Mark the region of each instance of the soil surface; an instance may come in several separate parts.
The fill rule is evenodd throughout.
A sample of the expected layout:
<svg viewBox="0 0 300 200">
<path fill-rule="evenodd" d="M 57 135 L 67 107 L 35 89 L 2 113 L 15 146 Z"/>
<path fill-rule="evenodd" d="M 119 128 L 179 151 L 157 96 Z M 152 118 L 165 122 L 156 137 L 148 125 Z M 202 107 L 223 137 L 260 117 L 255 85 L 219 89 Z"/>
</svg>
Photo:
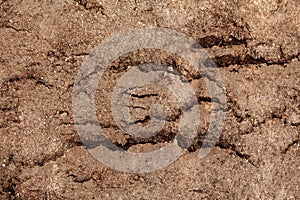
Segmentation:
<svg viewBox="0 0 300 200">
<path fill-rule="evenodd" d="M 0 199 L 300 199 L 300 0 L 184 0 L 179 1 L 93 0 L 61 0 L 57 1 L 23 0 L 0 0 L 0 181 Z M 200 105 L 201 121 L 197 136 L 188 151 L 175 162 L 163 169 L 151 173 L 135 174 L 119 172 L 103 165 L 89 154 L 79 137 L 74 125 L 72 106 L 72 92 L 78 69 L 91 50 L 105 39 L 119 32 L 141 27 L 164 27 L 183 33 L 193 38 L 205 48 L 216 64 L 222 76 L 226 89 L 228 111 L 224 127 L 217 144 L 205 158 L 199 159 L 198 153 L 209 124 L 210 109 L 212 100 L 207 93 L 204 80 L 210 78 L 193 74 L 186 63 L 178 58 L 163 52 L 152 50 L 143 50 L 126 54 L 114 62 L 100 81 L 96 100 L 98 121 L 113 143 L 127 151 L 142 152 L 152 151 L 172 140 L 178 129 L 177 124 L 181 117 L 177 102 L 170 92 L 159 87 L 149 86 L 142 88 L 133 95 L 130 111 L 135 122 L 139 124 L 149 124 L 149 111 L 151 104 L 159 102 L 166 108 L 167 122 L 164 128 L 157 136 L 144 140 L 139 140 L 123 133 L 115 123 L 110 110 L 110 101 L 111 93 L 116 82 L 130 67 L 135 67 L 141 63 L 156 62 L 170 66 L 183 74 L 195 90 Z"/>
</svg>

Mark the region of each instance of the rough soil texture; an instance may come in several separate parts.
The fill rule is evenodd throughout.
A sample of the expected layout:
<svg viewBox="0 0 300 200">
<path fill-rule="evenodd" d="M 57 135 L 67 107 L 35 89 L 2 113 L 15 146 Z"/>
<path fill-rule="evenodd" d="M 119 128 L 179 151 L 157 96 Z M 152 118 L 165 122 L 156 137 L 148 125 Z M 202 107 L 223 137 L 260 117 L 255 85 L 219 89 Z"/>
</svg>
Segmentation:
<svg viewBox="0 0 300 200">
<path fill-rule="evenodd" d="M 188 1 L 80 0 L 40 1 L 36 0 L 1 0 L 0 5 L 0 161 L 0 199 L 300 199 L 300 16 L 300 0 L 217 0 Z M 200 77 L 192 73 L 184 62 L 163 52 L 147 50 L 130 53 L 114 62 L 99 85 L 97 104 L 99 122 L 115 144 L 128 151 L 148 151 L 160 147 L 173 138 L 176 133 L 180 113 L 176 101 L 168 92 L 156 87 L 143 88 L 133 96 L 131 112 L 137 123 L 149 123 L 148 110 L 153 102 L 159 102 L 165 105 L 168 118 L 167 126 L 156 137 L 145 140 L 137 140 L 121 132 L 116 125 L 110 113 L 110 103 L 109 98 L 116 79 L 126 72 L 129 66 L 134 67 L 141 63 L 154 61 L 170 65 L 185 75 L 197 93 L 202 114 L 201 123 L 197 137 L 187 153 L 169 167 L 152 173 L 142 174 L 129 174 L 115 171 L 101 164 L 90 155 L 83 145 L 75 129 L 72 117 L 72 90 L 77 71 L 85 58 L 97 44 L 116 33 L 134 28 L 148 27 L 149 26 L 165 27 L 181 32 L 195 39 L 207 50 L 217 65 L 225 83 L 228 101 L 228 110 L 225 125 L 219 141 L 208 156 L 202 159 L 198 158 L 198 151 L 208 126 L 211 100 L 207 94 L 204 81 L 207 77 Z"/>
</svg>

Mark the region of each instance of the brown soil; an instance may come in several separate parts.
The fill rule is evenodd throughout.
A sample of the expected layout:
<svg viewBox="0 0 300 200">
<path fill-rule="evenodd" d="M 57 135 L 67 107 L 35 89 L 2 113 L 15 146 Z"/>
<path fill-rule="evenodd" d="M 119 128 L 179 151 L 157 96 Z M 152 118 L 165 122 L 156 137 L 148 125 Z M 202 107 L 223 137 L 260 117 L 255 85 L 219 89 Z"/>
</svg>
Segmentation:
<svg viewBox="0 0 300 200">
<path fill-rule="evenodd" d="M 217 0 L 189 1 L 83 0 L 40 1 L 36 0 L 0 0 L 0 150 L 0 199 L 300 199 L 300 9 L 300 0 Z M 210 154 L 201 160 L 197 155 L 208 126 L 211 101 L 205 88 L 204 77 L 194 75 L 186 64 L 175 57 L 161 52 L 150 50 L 129 53 L 113 63 L 99 85 L 97 96 L 97 111 L 99 122 L 114 143 L 125 150 L 138 152 L 156 149 L 174 138 L 180 116 L 176 100 L 168 92 L 162 89 L 150 86 L 139 91 L 132 98 L 133 105 L 130 111 L 137 123 L 148 123 L 148 108 L 161 96 L 166 109 L 168 122 L 163 130 L 155 137 L 145 140 L 137 140 L 119 130 L 111 115 L 109 98 L 116 79 L 126 72 L 129 66 L 135 66 L 144 62 L 158 62 L 172 66 L 185 75 L 195 90 L 198 98 L 202 117 L 201 125 L 194 143 L 182 157 L 165 169 L 145 174 L 131 174 L 119 172 L 103 165 L 93 158 L 84 147 L 75 129 L 72 114 L 72 91 L 77 72 L 83 61 L 95 46 L 112 35 L 121 31 L 150 26 L 164 27 L 181 32 L 195 39 L 207 50 L 219 69 L 226 86 L 228 109 L 225 125 L 219 141 Z"/>
</svg>

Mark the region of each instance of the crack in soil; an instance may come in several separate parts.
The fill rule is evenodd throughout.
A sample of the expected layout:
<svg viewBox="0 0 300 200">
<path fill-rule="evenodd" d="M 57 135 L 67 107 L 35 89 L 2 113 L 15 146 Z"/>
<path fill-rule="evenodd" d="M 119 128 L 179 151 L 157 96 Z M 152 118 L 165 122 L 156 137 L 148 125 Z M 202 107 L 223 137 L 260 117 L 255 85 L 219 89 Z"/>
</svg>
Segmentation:
<svg viewBox="0 0 300 200">
<path fill-rule="evenodd" d="M 261 54 L 252 50 L 253 46 L 249 47 L 250 41 L 256 42 L 257 39 L 259 42 L 266 39 L 261 39 L 259 35 L 261 32 L 256 30 L 254 25 L 255 21 L 251 21 L 251 29 L 248 27 L 248 25 L 243 18 L 247 16 L 239 15 L 238 14 L 239 9 L 235 11 L 228 8 L 228 12 L 227 12 L 227 4 L 223 10 L 226 10 L 226 15 L 222 16 L 223 13 L 220 14 L 217 11 L 207 23 L 208 28 L 201 32 L 201 30 L 195 33 L 199 33 L 200 32 L 204 34 L 215 34 L 211 32 L 215 32 L 216 35 L 221 34 L 221 36 L 210 35 L 197 39 L 198 42 L 203 48 L 211 50 L 212 52 L 217 52 L 216 55 L 212 58 L 218 68 L 227 68 L 232 66 L 233 69 L 228 69 L 239 73 L 238 69 L 244 67 L 245 68 L 249 67 L 247 65 L 257 65 L 257 67 L 266 66 L 271 66 L 270 70 L 274 70 L 272 67 L 273 65 L 283 66 L 292 62 L 296 59 L 300 61 L 300 52 L 293 55 L 289 55 L 284 53 L 285 48 L 291 48 L 291 44 L 288 44 L 289 42 L 294 42 L 292 37 L 291 40 L 283 38 L 282 41 L 278 40 L 258 43 L 259 46 L 266 46 L 267 51 Z M 178 27 L 180 29 L 182 25 L 175 23 L 175 25 L 170 26 L 166 19 L 161 20 L 158 18 L 162 16 L 154 16 L 157 10 L 153 4 L 153 8 L 140 9 L 154 15 L 152 17 L 156 19 L 149 18 L 145 15 L 145 18 L 143 16 L 130 16 L 130 18 L 122 19 L 123 12 L 122 9 L 119 10 L 120 7 L 115 7 L 108 2 L 109 6 L 105 7 L 95 0 L 74 0 L 64 5 L 63 9 L 69 11 L 70 8 L 73 11 L 65 15 L 62 13 L 61 20 L 55 20 L 56 18 L 53 18 L 53 24 L 48 24 L 53 27 L 54 37 L 62 37 L 57 39 L 74 44 L 73 40 L 87 40 L 88 42 L 94 42 L 89 39 L 97 34 L 97 27 L 101 33 L 101 38 L 107 37 L 109 34 L 112 34 L 113 30 L 118 30 L 122 27 L 117 25 L 117 23 L 122 23 L 127 20 L 128 23 L 124 23 L 125 28 L 135 27 L 135 24 L 130 22 L 130 20 L 140 20 L 142 24 L 148 25 L 154 22 L 154 23 L 163 25 L 165 27 Z M 11 42 L 19 42 L 20 44 L 29 49 L 31 46 L 30 40 L 29 43 L 27 42 L 17 41 L 20 40 L 19 36 L 36 36 L 38 41 L 46 40 L 49 46 L 52 46 L 53 51 L 49 51 L 48 55 L 48 60 L 52 60 L 48 62 L 46 57 L 46 61 L 41 61 L 42 63 L 32 63 L 24 68 L 30 68 L 30 65 L 36 65 L 42 73 L 47 73 L 51 76 L 53 72 L 44 72 L 43 66 L 45 63 L 51 65 L 53 68 L 59 65 L 71 64 L 74 68 L 71 70 L 65 68 L 63 69 L 68 75 L 75 75 L 73 74 L 82 58 L 89 55 L 81 44 L 75 47 L 81 48 L 79 53 L 65 53 L 69 51 L 69 48 L 60 43 L 54 47 L 52 46 L 56 42 L 56 38 L 51 42 L 46 39 L 52 40 L 50 36 L 39 37 L 40 35 L 35 35 L 34 31 L 39 31 L 37 25 L 42 16 L 51 18 L 53 13 L 51 10 L 51 14 L 46 14 L 49 13 L 47 9 L 48 3 L 43 4 L 43 7 L 39 10 L 41 13 L 28 13 L 22 8 L 19 9 L 19 6 L 22 0 L 13 0 L 13 1 L 3 0 L 0 2 L 0 29 L 3 34 L 12 34 L 14 38 L 11 39 Z M 39 73 L 40 71 L 18 71 L 16 74 L 21 74 L 21 75 L 8 75 L 5 80 L 0 79 L 1 82 L 1 98 L 4 97 L 4 105 L 1 100 L 0 113 L 2 118 L 2 114 L 9 116 L 3 120 L 2 119 L 0 127 L 4 121 L 5 128 L 11 126 L 11 123 L 16 126 L 15 128 L 24 128 L 16 123 L 22 122 L 13 116 L 14 115 L 18 117 L 18 110 L 23 108 L 28 108 L 25 106 L 20 109 L 20 103 L 16 101 L 21 101 L 22 98 L 24 101 L 30 101 L 31 97 L 26 96 L 25 91 L 20 91 L 19 89 L 21 84 L 26 84 L 22 89 L 31 89 L 30 87 L 39 85 L 52 90 L 50 92 L 56 90 L 60 93 L 64 92 L 63 89 L 57 87 L 55 82 L 47 83 L 47 81 L 42 79 Z M 83 146 L 81 140 L 71 139 L 64 142 L 65 146 L 57 150 L 54 150 L 58 152 L 50 152 L 51 155 L 42 155 L 43 157 L 40 160 L 34 159 L 33 166 L 17 159 L 13 157 L 13 155 L 8 157 L 10 168 L 6 168 L 12 171 L 8 178 L 6 178 L 3 184 L 6 184 L 0 191 L 0 195 L 7 195 L 7 198 L 16 199 L 20 198 L 18 189 L 23 190 L 25 188 L 25 191 L 32 186 L 23 186 L 21 180 L 22 171 L 19 172 L 20 169 L 29 167 L 43 167 L 51 162 L 59 162 L 60 160 L 64 160 L 64 155 L 67 154 L 67 151 L 77 146 Z M 235 101 L 238 97 L 229 97 L 228 106 L 233 115 L 231 118 L 233 122 L 229 122 L 230 131 L 235 128 L 240 126 L 242 122 L 250 123 L 252 128 L 260 126 L 265 128 L 264 124 L 269 120 L 276 119 L 276 121 L 282 120 L 282 121 L 287 128 L 287 126 L 293 126 L 297 131 L 300 124 L 298 121 L 293 118 L 290 121 L 294 121 L 294 122 L 285 121 L 284 117 L 294 111 L 291 109 L 294 109 L 293 105 L 291 109 L 281 109 L 278 112 L 269 114 L 263 113 L 263 116 L 256 117 L 251 111 L 245 110 L 245 114 L 243 113 L 243 108 L 239 108 L 240 99 Z M 120 142 L 121 144 L 115 142 L 116 145 L 124 150 L 128 150 L 135 145 L 143 145 L 144 144 L 160 145 L 161 144 L 172 141 L 176 134 L 174 130 L 171 131 L 166 128 L 167 130 L 163 130 L 158 134 L 148 139 L 135 138 L 125 133 L 123 135 L 126 139 Z M 230 139 L 226 139 L 226 137 L 220 139 L 216 146 L 221 149 L 228 150 L 226 152 L 229 153 L 238 159 L 244 160 L 250 163 L 253 167 L 260 167 L 252 160 L 256 155 L 250 151 L 250 154 L 245 153 L 239 149 L 240 146 Z M 185 64 L 181 65 L 180 62 L 176 62 L 168 57 L 169 60 L 164 62 L 186 75 L 188 79 L 187 83 L 205 77 L 212 81 L 218 81 L 206 74 L 203 75 L 197 74 L 188 69 Z M 125 72 L 128 70 L 128 65 L 136 66 L 144 63 L 143 62 L 133 60 L 136 58 L 129 56 L 128 60 L 119 58 L 124 63 L 115 66 L 111 66 L 112 73 Z M 194 152 L 200 148 L 205 137 L 206 127 L 202 128 L 199 130 L 192 145 L 187 152 Z M 82 31 L 73 34 L 76 34 L 76 37 L 70 33 L 70 35 L 68 33 L 56 36 L 56 32 L 63 32 L 63 25 L 71 25 L 82 22 L 83 25 L 78 27 L 81 28 Z M 195 12 L 191 10 L 191 16 L 194 19 L 186 21 L 187 25 L 186 28 L 187 30 L 198 28 L 203 24 L 199 23 L 199 27 L 197 26 L 196 21 L 203 17 L 200 15 L 202 11 L 196 10 Z M 26 54 L 17 55 L 17 57 L 4 57 L 8 60 L 2 60 L 0 62 L 6 66 L 6 63 L 10 63 L 9 59 L 15 59 L 16 61 L 11 63 L 31 62 L 26 58 L 31 56 L 33 53 L 27 51 Z M 89 174 L 86 176 L 76 176 L 76 174 L 68 174 L 74 180 L 71 182 L 79 183 L 78 185 L 82 188 L 83 184 L 93 179 L 93 173 Z M 296 151 L 299 144 L 299 138 L 294 138 L 287 143 L 284 144 L 282 154 L 287 154 L 288 152 L 294 150 L 294 147 L 296 147 Z M 30 190 L 29 191 L 38 192 L 37 196 L 42 199 L 61 198 L 47 191 L 48 188 L 39 190 Z M 102 26 L 89 26 L 84 24 L 85 23 L 88 24 L 98 15 L 110 23 Z M 206 102 L 208 105 L 210 103 L 220 104 L 220 99 L 212 98 L 201 95 L 197 96 L 198 102 Z M 252 181 L 251 186 L 253 186 L 252 183 L 256 184 L 254 186 L 263 189 L 260 191 L 265 192 L 270 185 L 263 186 L 262 187 L 256 177 L 247 179 Z M 142 99 L 148 97 L 159 96 L 157 94 L 131 94 L 132 97 Z M 57 124 L 75 126 L 75 125 L 84 125 L 84 124 L 75 124 L 72 122 L 72 118 L 67 121 L 64 121 L 59 118 Z M 63 188 L 64 186 L 58 189 L 64 189 L 63 194 L 58 190 L 57 194 L 62 196 L 68 195 L 69 189 L 76 191 L 67 183 L 66 188 Z M 101 126 L 104 128 L 119 129 L 119 127 L 109 122 L 105 124 L 105 122 L 102 122 Z M 177 123 L 181 115 L 176 113 L 169 118 L 168 122 Z M 137 120 L 134 123 L 146 124 L 151 120 L 149 115 L 146 115 L 143 119 Z M 283 47 L 280 46 L 279 52 L 273 52 L 271 42 L 274 42 L 276 46 L 278 43 L 282 42 Z M 29 174 L 33 178 L 33 188 L 39 187 L 39 180 L 34 174 Z M 202 193 L 205 194 L 208 191 L 203 190 L 200 188 L 195 188 L 191 190 L 192 192 L 199 193 L 199 196 Z M 170 8 L 171 15 L 173 11 L 177 12 L 176 4 L 173 8 L 172 3 L 166 4 L 166 8 Z M 39 6 L 40 2 L 36 2 L 31 6 L 25 8 L 33 12 L 35 8 L 34 6 Z M 241 18 L 242 22 L 245 26 L 240 26 L 232 20 L 236 18 Z M 15 23 L 5 20 L 11 17 L 12 20 L 21 20 L 24 19 L 24 23 Z M 98 125 L 101 122 L 93 121 L 86 122 L 86 125 Z M 239 179 L 241 177 L 235 178 L 234 176 L 232 180 L 233 184 L 240 183 Z M 223 192 L 225 189 L 228 189 L 227 193 L 231 192 L 232 188 L 226 188 L 226 185 L 223 191 L 224 183 L 221 190 L 215 192 Z M 60 7 L 60 5 L 57 6 L 49 2 L 49 6 L 54 6 L 50 8 L 55 10 L 55 9 Z M 68 93 L 71 94 L 71 90 L 74 84 L 68 84 Z M 146 110 L 146 108 L 142 106 L 133 106 L 131 108 L 136 109 L 136 108 Z M 289 101 L 289 104 L 297 103 L 298 101 L 296 98 L 295 101 L 291 102 L 290 96 L 286 100 Z M 125 2 L 121 2 L 127 5 L 123 7 L 127 10 L 131 6 Z M 43 153 L 30 147 L 27 150 L 38 151 L 33 153 Z M 251 30 L 257 37 L 256 39 L 251 38 Z M 215 184 L 215 180 L 210 179 L 210 173 L 209 178 L 204 181 L 210 181 Z M 166 181 L 162 183 L 164 187 L 166 184 L 170 184 L 166 178 Z M 139 9 L 139 6 L 143 6 L 136 3 L 135 10 Z M 280 32 L 274 24 L 274 29 L 267 29 L 270 30 L 274 30 Z M 284 175 L 290 175 L 288 170 L 284 171 Z M 60 77 L 59 78 L 65 78 L 65 75 L 62 74 L 58 74 Z M 278 33 L 271 34 L 272 37 L 278 36 Z M 17 150 L 19 148 L 18 144 L 13 144 Z M 113 13 L 112 15 L 117 15 L 109 17 L 107 13 Z M 252 123 L 252 120 L 259 120 L 257 123 Z M 96 143 L 91 145 L 100 145 L 104 143 Z M 172 175 L 178 173 L 171 170 Z M 286 179 L 278 179 L 281 183 Z M 118 174 L 112 173 L 112 176 L 118 176 Z M 92 190 L 87 189 L 88 192 L 95 192 Z M 125 180 L 123 178 L 117 179 L 121 181 Z M 213 7 L 216 6 L 218 8 L 218 4 L 215 5 L 211 5 Z M 271 93 L 271 91 L 267 91 L 267 95 Z M 251 3 L 245 2 L 246 6 Z M 63 22 L 61 27 L 58 23 Z M 6 130 L 0 129 L 0 131 L 5 132 Z M 237 16 L 234 15 L 236 11 L 238 13 Z M 76 164 L 74 167 L 77 168 L 79 166 Z M 48 176 L 42 173 L 41 176 Z M 241 192 L 234 189 L 234 192 Z M 264 51 L 264 48 L 260 49 L 260 51 Z M 267 54 L 268 56 L 258 56 Z M 15 164 L 17 166 L 11 170 Z M 66 184 L 63 179 L 62 184 Z M 126 183 L 124 187 L 126 193 Z M 276 58 L 273 60 L 272 57 L 276 56 Z M 120 187 L 112 187 L 109 188 L 120 188 Z M 7 128 L 8 131 L 14 131 Z M 76 133 L 70 133 L 78 136 Z M 281 20 L 280 23 L 286 22 Z M 283 88 L 281 90 L 286 90 L 286 88 Z M 240 134 L 239 129 L 237 135 Z M 218 173 L 215 175 L 220 177 Z M 219 21 L 214 23 L 214 20 Z M 250 131 L 247 134 L 253 133 Z M 276 72 L 274 78 L 276 79 Z M 70 115 L 72 111 L 69 110 Z M 48 129 L 52 131 L 55 129 Z M 4 134 L 11 134 L 8 132 Z M 214 173 L 215 171 L 208 171 Z M 272 194 L 273 191 L 271 191 L 269 193 Z M 77 6 L 75 7 L 75 1 Z M 119 2 L 117 2 L 118 6 L 119 6 Z M 37 20 L 34 19 L 37 16 Z M 143 54 L 139 55 L 143 57 Z M 23 138 L 20 136 L 20 140 Z M 24 195 L 28 195 L 26 192 Z M 287 36 L 284 34 L 282 36 Z M 277 54 L 278 54 L 278 59 L 277 59 Z M 15 92 L 13 90 L 18 90 Z M 50 126 L 55 126 L 56 124 Z M 10 136 L 10 135 L 5 135 L 5 136 Z M 89 75 L 86 78 L 89 78 Z M 290 195 L 290 192 L 287 195 Z M 5 47 L 3 49 L 5 51 Z M 67 187 L 71 187 L 71 188 L 67 188 Z"/>
<path fill-rule="evenodd" d="M 216 63 L 217 67 L 221 68 L 228 67 L 232 65 L 238 65 L 240 66 L 252 64 L 265 64 L 269 66 L 272 65 L 282 65 L 290 63 L 293 60 L 298 58 L 300 54 L 300 53 L 293 55 L 288 58 L 277 61 L 266 60 L 265 58 L 255 58 L 247 54 L 246 56 L 240 56 L 242 55 L 235 56 L 230 54 L 228 55 L 218 56 L 214 58 L 212 58 L 215 63 Z"/>
<path fill-rule="evenodd" d="M 30 31 L 26 29 L 18 28 L 15 27 L 11 25 L 6 24 L 2 24 L 0 27 L 0 29 L 7 28 L 7 29 L 11 29 L 17 32 L 25 32 L 30 33 Z"/>
<path fill-rule="evenodd" d="M 211 35 L 212 36 L 208 36 L 198 39 L 197 42 L 204 48 L 211 48 L 215 46 L 222 47 L 238 45 L 247 45 L 247 39 L 245 38 L 239 39 L 234 36 L 230 35 L 229 34 L 229 39 L 225 39 L 226 36 L 218 37 Z"/>
<path fill-rule="evenodd" d="M 68 143 L 69 145 L 69 147 L 63 151 L 58 152 L 53 155 L 48 155 L 44 156 L 42 160 L 40 161 L 35 161 L 35 166 L 39 166 L 42 167 L 46 165 L 44 164 L 48 164 L 47 163 L 52 161 L 53 162 L 57 161 L 58 159 L 63 157 L 65 154 L 65 152 L 74 147 L 79 146 L 83 146 L 82 142 L 80 141 L 78 142 Z"/>
<path fill-rule="evenodd" d="M 235 144 L 230 144 L 227 142 L 218 142 L 215 146 L 220 148 L 221 149 L 230 150 L 232 152 L 238 157 L 242 159 L 247 161 L 248 163 L 256 168 L 260 167 L 254 162 L 250 160 L 251 156 L 251 155 L 245 153 L 241 153 L 243 152 L 237 150 Z"/>
<path fill-rule="evenodd" d="M 105 8 L 97 2 L 93 1 L 83 0 L 75 0 L 76 3 L 81 6 L 84 10 L 89 11 L 94 11 L 102 13 L 100 14 L 108 18 L 110 17 L 105 13 Z"/>
<path fill-rule="evenodd" d="M 289 144 L 288 145 L 283 151 L 282 153 L 285 154 L 287 154 L 290 149 L 291 148 L 295 145 L 299 143 L 300 142 L 299 138 L 298 140 L 296 140 Z"/>
<path fill-rule="evenodd" d="M 16 199 L 16 194 L 15 187 L 18 185 L 15 183 L 13 183 L 13 179 L 17 178 L 15 177 L 13 177 L 9 179 L 7 183 L 9 184 L 8 186 L 3 188 L 3 192 L 2 190 L 0 193 L 4 194 L 7 193 L 10 195 L 10 199 Z"/>
</svg>

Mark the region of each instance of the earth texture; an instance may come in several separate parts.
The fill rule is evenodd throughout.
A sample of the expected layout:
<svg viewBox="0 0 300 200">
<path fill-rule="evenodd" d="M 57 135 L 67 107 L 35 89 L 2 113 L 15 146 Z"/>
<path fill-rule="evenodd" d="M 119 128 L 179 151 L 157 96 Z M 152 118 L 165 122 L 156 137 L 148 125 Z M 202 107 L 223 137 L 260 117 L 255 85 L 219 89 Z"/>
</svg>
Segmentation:
<svg viewBox="0 0 300 200">
<path fill-rule="evenodd" d="M 110 0 L 0 0 L 0 192 L 0 199 L 271 199 L 300 199 L 300 0 L 294 0 L 168 0 L 164 1 Z M 170 91 L 162 87 L 151 85 L 139 88 L 131 97 L 130 112 L 135 124 L 146 125 L 150 123 L 149 111 L 154 102 L 164 106 L 167 120 L 162 130 L 155 136 L 145 139 L 139 139 L 123 132 L 115 121 L 111 109 L 111 96 L 118 79 L 131 69 L 145 63 L 158 63 L 168 66 L 182 74 L 194 90 L 197 97 L 201 116 L 199 128 L 192 144 L 180 158 L 166 167 L 149 173 L 125 173 L 106 166 L 93 157 L 79 136 L 74 120 L 72 99 L 74 86 L 79 69 L 95 47 L 107 39 L 118 33 L 144 27 L 160 27 L 176 31 L 194 39 L 206 50 L 217 67 L 226 90 L 227 106 L 226 118 L 220 136 L 208 155 L 202 158 L 198 156 L 210 123 L 213 99 L 209 95 L 206 86 L 209 77 L 195 73 L 186 61 L 170 53 L 155 49 L 143 49 L 123 54 L 107 68 L 98 84 L 95 100 L 98 121 L 111 142 L 126 152 L 151 152 L 163 147 L 175 138 L 181 116 L 178 101 Z"/>
</svg>

